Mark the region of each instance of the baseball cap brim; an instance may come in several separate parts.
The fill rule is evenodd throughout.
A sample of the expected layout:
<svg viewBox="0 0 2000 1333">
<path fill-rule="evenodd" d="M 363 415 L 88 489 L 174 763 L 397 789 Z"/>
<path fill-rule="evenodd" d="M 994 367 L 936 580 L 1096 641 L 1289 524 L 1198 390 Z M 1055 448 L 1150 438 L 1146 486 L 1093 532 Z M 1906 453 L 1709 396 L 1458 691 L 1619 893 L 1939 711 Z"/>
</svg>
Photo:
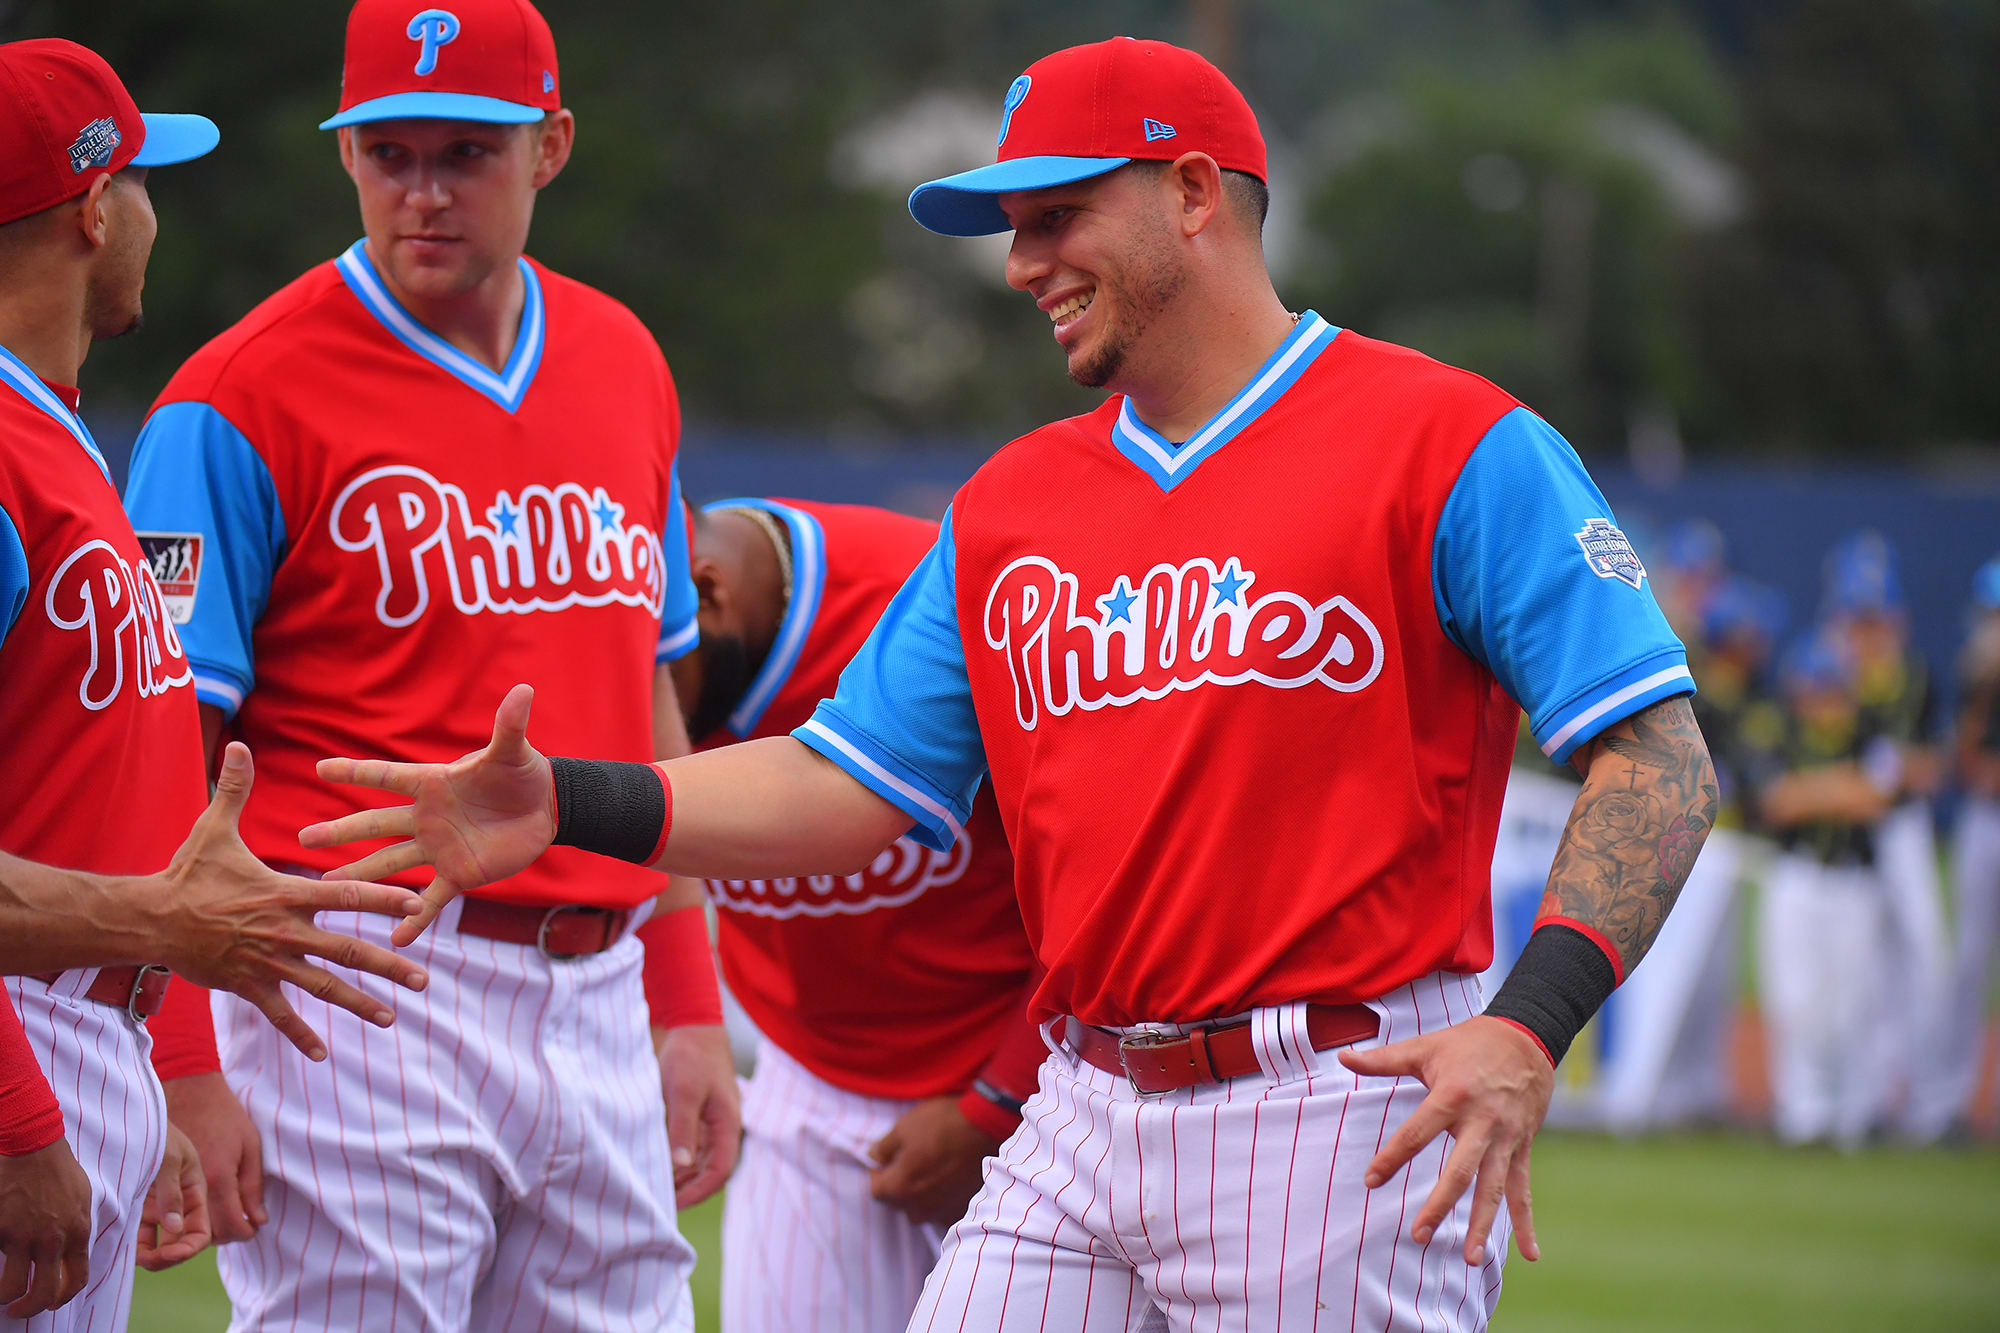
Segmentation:
<svg viewBox="0 0 2000 1333">
<path fill-rule="evenodd" d="M 209 118 L 200 115 L 168 113 L 142 113 L 146 136 L 139 150 L 130 161 L 131 165 L 146 168 L 175 164 L 204 156 L 219 144 L 219 129 Z"/>
<path fill-rule="evenodd" d="M 403 119 L 439 119 L 504 124 L 524 124 L 541 121 L 547 113 L 541 108 L 473 94 L 427 91 L 416 91 L 389 95 L 360 103 L 321 123 L 319 128 L 325 130 L 372 122 Z"/>
<path fill-rule="evenodd" d="M 977 236 L 1009 231 L 1013 228 L 996 200 L 999 194 L 1050 188 L 1101 175 L 1128 164 L 1132 158 L 1036 156 L 1011 159 L 932 181 L 914 189 L 907 204 L 912 215 L 924 228 L 944 235 Z"/>
</svg>

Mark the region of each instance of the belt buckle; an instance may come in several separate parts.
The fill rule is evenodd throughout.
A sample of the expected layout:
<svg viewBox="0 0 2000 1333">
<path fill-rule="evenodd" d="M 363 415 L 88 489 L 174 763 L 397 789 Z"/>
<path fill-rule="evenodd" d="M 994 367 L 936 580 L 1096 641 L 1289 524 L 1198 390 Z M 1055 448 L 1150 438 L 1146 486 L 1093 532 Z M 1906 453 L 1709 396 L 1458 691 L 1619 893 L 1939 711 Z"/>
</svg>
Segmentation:
<svg viewBox="0 0 2000 1333">
<path fill-rule="evenodd" d="M 1135 1095 L 1142 1099 L 1155 1099 L 1165 1096 L 1174 1089 L 1149 1090 L 1140 1087 L 1133 1076 L 1127 1053 L 1132 1050 L 1140 1050 L 1158 1047 L 1173 1041 L 1185 1039 L 1185 1034 L 1170 1033 L 1147 1029 L 1119 1034 L 1117 1047 L 1124 1074 Z"/>
<path fill-rule="evenodd" d="M 136 1023 L 143 1024 L 148 1016 L 139 1012 L 140 1003 L 149 976 L 153 974 L 171 974 L 171 969 L 163 965 L 151 964 L 141 966 L 136 972 L 125 1006 L 128 1017 Z"/>
<path fill-rule="evenodd" d="M 584 904 L 561 904 L 547 909 L 537 930 L 536 947 L 544 958 L 551 961 L 569 961 L 588 955 L 581 953 L 561 953 L 550 948 L 548 941 L 549 930 L 561 914 L 592 912 L 608 917 L 608 910 Z"/>
</svg>

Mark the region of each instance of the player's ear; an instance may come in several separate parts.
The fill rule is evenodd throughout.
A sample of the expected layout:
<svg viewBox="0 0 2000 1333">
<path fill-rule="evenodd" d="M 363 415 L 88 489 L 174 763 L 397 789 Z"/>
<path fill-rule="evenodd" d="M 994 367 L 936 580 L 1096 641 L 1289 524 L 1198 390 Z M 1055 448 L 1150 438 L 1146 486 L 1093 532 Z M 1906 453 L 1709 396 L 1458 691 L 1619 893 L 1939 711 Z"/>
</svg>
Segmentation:
<svg viewBox="0 0 2000 1333">
<path fill-rule="evenodd" d="M 721 575 L 718 563 L 714 558 L 697 553 L 690 558 L 690 573 L 698 595 L 698 607 L 701 612 L 722 613 L 730 609 L 731 596 Z"/>
<path fill-rule="evenodd" d="M 566 107 L 551 113 L 541 122 L 531 127 L 537 159 L 532 184 L 537 190 L 544 188 L 556 178 L 568 161 L 574 144 L 575 122 L 573 113 Z"/>
<path fill-rule="evenodd" d="M 1174 161 L 1166 174 L 1178 197 L 1179 224 L 1184 236 L 1193 237 L 1207 228 L 1224 206 L 1221 170 L 1214 158 L 1203 152 L 1189 152 Z"/>
<path fill-rule="evenodd" d="M 109 237 L 111 224 L 109 216 L 109 194 L 113 177 L 109 172 L 97 176 L 75 205 L 77 224 L 86 241 L 94 248 L 103 248 Z"/>
</svg>

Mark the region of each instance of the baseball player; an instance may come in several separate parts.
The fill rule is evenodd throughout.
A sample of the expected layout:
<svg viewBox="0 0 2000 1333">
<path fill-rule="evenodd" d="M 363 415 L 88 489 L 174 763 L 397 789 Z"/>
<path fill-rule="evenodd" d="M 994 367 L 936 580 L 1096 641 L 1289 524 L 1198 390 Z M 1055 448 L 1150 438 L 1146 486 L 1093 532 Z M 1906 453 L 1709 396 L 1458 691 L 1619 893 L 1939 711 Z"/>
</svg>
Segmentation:
<svg viewBox="0 0 2000 1333">
<path fill-rule="evenodd" d="M 1847 1149 L 1860 1146 L 1881 1112 L 1880 1067 L 1871 1047 L 1871 1025 L 1889 989 L 1881 938 L 1888 921 L 1874 830 L 1899 796 L 1900 767 L 1893 738 L 1879 733 L 1855 697 L 1850 661 L 1823 626 L 1805 635 L 1786 652 L 1780 674 L 1788 725 L 1756 784 L 1762 822 L 1775 833 L 1783 850 L 1760 898 L 1759 979 L 1770 1047 L 1775 1128 L 1787 1143 L 1827 1140 Z"/>
<path fill-rule="evenodd" d="M 571 740 L 640 760 L 687 748 L 662 658 L 693 642 L 693 597 L 673 481 L 680 413 L 659 347 L 628 309 L 522 256 L 536 195 L 562 171 L 574 138 L 547 22 L 524 0 L 362 0 L 350 13 L 340 106 L 328 121 L 359 196 L 365 238 L 281 290 L 193 357 L 165 388 L 137 443 L 128 505 L 149 542 L 192 544 L 194 570 L 174 608 L 211 745 L 229 725 L 256 745 L 266 778 L 245 811 L 245 841 L 264 860 L 324 872 L 334 858 L 300 852 L 295 829 L 335 807 L 310 765 L 330 747 L 381 746 L 412 760 L 456 755 L 469 741 L 458 700 L 523 676 L 544 684 L 552 724 Z M 570 854 L 498 884 L 451 915 L 416 954 L 432 979 L 425 1005 L 387 1041 L 335 1016 L 331 1063 L 307 1067 L 263 1035 L 234 1001 L 171 1005 L 156 1056 L 172 1115 L 202 1150 L 223 1250 L 219 1262 L 239 1331 L 299 1326 L 621 1330 L 688 1326 L 691 1250 L 676 1228 L 675 1204 L 712 1192 L 734 1162 L 737 1099 L 696 882 L 668 888 L 657 874 Z M 649 1037 L 647 998 L 672 1031 Z"/>
<path fill-rule="evenodd" d="M 167 1127 L 143 1021 L 157 1010 L 171 965 L 211 985 L 236 988 L 317 1059 L 320 1044 L 279 991 L 279 979 L 301 983 L 372 1021 L 389 1022 L 387 1007 L 304 960 L 327 954 L 406 984 L 423 984 L 415 964 L 313 927 L 313 909 L 343 905 L 398 915 L 415 907 L 412 894 L 278 876 L 249 857 L 234 826 L 251 780 L 247 752 L 233 746 L 206 814 L 188 663 L 92 436 L 78 414 L 77 376 L 90 342 L 135 328 L 155 226 L 146 186 L 147 169 L 202 156 L 218 141 L 214 124 L 196 115 L 143 115 L 104 60 L 74 42 L 35 39 L 0 46 L 0 331 L 0 734 L 7 736 L 7 796 L 0 808 L 0 1155 L 0 1329 L 123 1329 L 131 1298 L 133 1254 L 148 1267 L 165 1267 L 197 1253 L 208 1240 L 204 1183 L 190 1145 Z"/>
<path fill-rule="evenodd" d="M 1957 950 L 1944 1054 L 1947 1079 L 1944 1097 L 1954 1119 L 1970 1116 L 1983 1061 L 1988 971 L 1996 936 L 2000 936 L 2000 556 L 1978 569 L 1973 582 L 1972 622 L 1958 665 L 1960 696 L 1954 756 L 1964 795 L 1954 835 L 1953 859 L 1957 921 Z"/>
<path fill-rule="evenodd" d="M 1013 849 L 1024 923 L 1046 973 L 1033 1004 L 1058 1050 L 928 1281 L 911 1329 L 1483 1327 L 1497 1295 L 1509 1208 L 1524 1255 L 1538 1255 L 1527 1200 L 1528 1153 L 1566 1045 L 1651 942 L 1715 812 L 1714 778 L 1685 699 L 1692 682 L 1630 545 L 1569 447 L 1541 420 L 1486 381 L 1284 308 L 1261 259 L 1264 142 L 1246 102 L 1213 65 L 1175 46 L 1120 38 L 1047 56 L 1013 82 L 1003 104 L 998 162 L 915 190 L 916 219 L 951 234 L 1014 231 L 1006 277 L 1046 312 L 1073 379 L 1114 391 L 1096 412 L 1041 428 L 999 450 L 955 496 L 936 543 L 825 701 L 796 732 L 654 766 L 542 758 L 525 740 L 530 689 L 506 696 L 487 750 L 447 767 L 329 759 L 321 775 L 401 792 L 414 805 L 364 811 L 303 831 L 307 843 L 401 835 L 353 867 L 365 877 L 432 863 L 431 906 L 560 842 L 716 878 L 852 872 L 902 833 L 936 849 L 952 847 L 987 776 Z M 1491 951 L 1488 869 L 1519 700 L 1548 754 L 1586 774 L 1534 935 L 1489 1008 L 1475 982 Z"/>
<path fill-rule="evenodd" d="M 1013 891 L 1013 861 L 991 796 L 980 797 L 961 837 L 945 852 L 902 838 L 855 874 L 762 879 L 711 878 L 724 977 L 763 1035 L 744 1104 L 744 1149 L 724 1204 L 722 1316 L 729 1333 L 901 1328 L 914 1307 L 947 1225 L 959 1218 L 981 1182 L 981 1164 L 1014 1129 L 1046 1049 L 1026 1015 L 1032 958 Z M 791 733 L 827 695 L 896 592 L 937 541 L 937 524 L 871 508 L 746 498 L 710 505 L 697 516 L 691 572 L 700 597 L 700 646 L 676 662 L 677 693 L 698 748 Z"/>
</svg>

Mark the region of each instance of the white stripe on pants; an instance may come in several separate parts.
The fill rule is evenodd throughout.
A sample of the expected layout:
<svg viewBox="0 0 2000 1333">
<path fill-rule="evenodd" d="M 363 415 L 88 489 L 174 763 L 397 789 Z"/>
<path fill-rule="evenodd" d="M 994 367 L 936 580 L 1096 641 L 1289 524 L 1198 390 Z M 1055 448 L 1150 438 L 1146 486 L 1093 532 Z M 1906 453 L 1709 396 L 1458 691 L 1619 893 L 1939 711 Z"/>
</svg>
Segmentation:
<svg viewBox="0 0 2000 1333">
<path fill-rule="evenodd" d="M 480 1333 L 692 1329 L 687 1281 L 695 1256 L 676 1228 L 664 1104 L 648 1030 L 638 943 L 629 936 L 603 955 L 566 961 L 547 961 L 534 948 L 460 935 L 454 905 L 409 952 L 430 974 L 426 992 L 410 996 L 373 977 L 346 976 L 397 1011 L 397 1024 L 387 1031 L 288 989 L 302 1017 L 327 1038 L 328 1062 L 309 1063 L 250 1006 L 227 995 L 215 1000 L 224 1071 L 262 1135 L 269 1221 L 254 1240 L 220 1248 L 219 1265 L 235 1311 L 232 1333 L 254 1330 L 476 1330 Z M 386 944 L 390 921 L 329 913 L 326 927 Z"/>
<path fill-rule="evenodd" d="M 919 1223 L 871 1198 L 869 1149 L 915 1102 L 865 1096 L 829 1085 L 765 1038 L 759 1045 L 755 1071 L 745 1090 L 743 1153 L 725 1197 L 721 1317 L 724 1333 L 889 1333 L 904 1327 L 939 1251 L 944 1228 Z"/>
<path fill-rule="evenodd" d="M 61 1105 L 68 1144 L 91 1183 L 94 1216 L 86 1288 L 66 1306 L 21 1322 L 0 1313 L 0 1329 L 10 1333 L 120 1333 L 126 1326 L 132 1296 L 136 1245 L 145 1197 L 163 1159 L 166 1118 L 162 1090 L 149 1062 L 150 1036 L 121 1009 L 80 998 L 97 973 L 93 969 L 68 972 L 52 986 L 27 977 L 6 977 L 7 987 L 37 1058 Z"/>
<path fill-rule="evenodd" d="M 1364 1188 L 1366 1163 L 1426 1094 L 1416 1079 L 1360 1078 L 1306 1041 L 1303 1004 L 1252 1013 L 1262 1072 L 1224 1084 L 1143 1099 L 1122 1079 L 1059 1053 L 1046 1062 L 1022 1127 L 988 1164 L 986 1182 L 966 1218 L 954 1227 L 909 1327 L 910 1333 L 1126 1333 L 1166 1327 L 1185 1333 L 1483 1329 L 1496 1302 L 1510 1229 L 1504 1209 L 1495 1224 L 1483 1266 L 1468 1267 L 1461 1256 L 1471 1201 L 1463 1198 L 1425 1246 L 1408 1239 L 1411 1221 L 1441 1174 L 1449 1143 L 1439 1138 L 1379 1189 Z M 1402 1040 L 1464 1020 L 1484 1008 L 1474 977 L 1434 973 L 1370 1005 L 1382 1017 L 1382 1031 L 1360 1049 Z"/>
</svg>

